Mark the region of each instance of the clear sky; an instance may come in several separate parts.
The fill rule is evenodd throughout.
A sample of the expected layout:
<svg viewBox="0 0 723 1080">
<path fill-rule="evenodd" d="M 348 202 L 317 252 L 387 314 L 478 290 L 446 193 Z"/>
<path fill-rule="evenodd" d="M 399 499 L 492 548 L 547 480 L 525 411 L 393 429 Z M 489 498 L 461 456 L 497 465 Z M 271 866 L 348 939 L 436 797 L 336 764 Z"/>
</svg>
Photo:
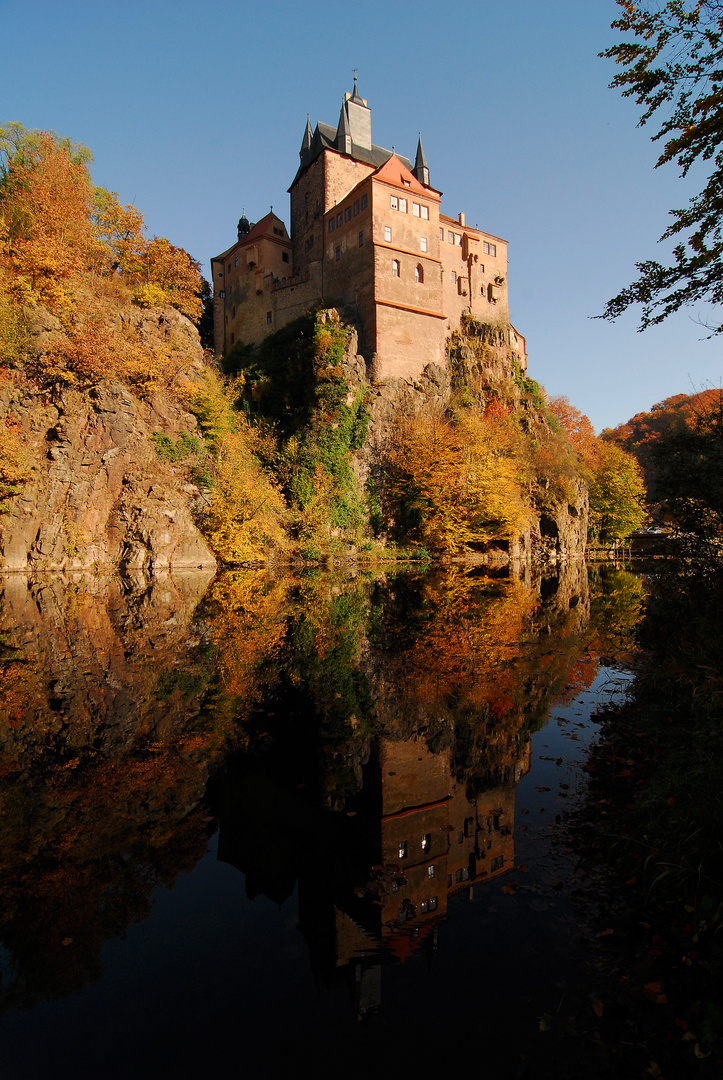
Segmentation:
<svg viewBox="0 0 723 1080">
<path fill-rule="evenodd" d="M 667 396 L 721 383 L 721 339 L 705 340 L 705 309 L 686 310 L 659 327 L 639 335 L 637 312 L 611 324 L 591 319 L 635 275 L 634 262 L 666 255 L 657 242 L 672 207 L 681 207 L 696 188 L 678 178 L 674 165 L 654 172 L 657 151 L 646 129 L 637 129 L 637 108 L 608 87 L 614 67 L 596 54 L 617 38 L 609 26 L 618 11 L 614 0 L 418 0 L 345 4 L 323 0 L 231 0 L 191 3 L 186 0 L 0 0 L 0 25 L 4 42 L 0 70 L 0 120 L 55 131 L 88 145 L 94 153 L 93 179 L 143 211 L 149 231 L 187 249 L 209 271 L 208 260 L 234 242 L 241 209 L 255 222 L 272 206 L 288 222 L 288 186 L 295 174 L 306 117 L 336 124 L 343 92 L 352 86 L 352 68 L 359 68 L 359 92 L 369 101 L 374 142 L 413 157 L 421 130 L 433 185 L 444 192 L 444 209 L 508 240 L 510 309 L 514 325 L 528 338 L 529 372 L 553 394 L 566 394 L 600 428 L 615 425 Z"/>
</svg>

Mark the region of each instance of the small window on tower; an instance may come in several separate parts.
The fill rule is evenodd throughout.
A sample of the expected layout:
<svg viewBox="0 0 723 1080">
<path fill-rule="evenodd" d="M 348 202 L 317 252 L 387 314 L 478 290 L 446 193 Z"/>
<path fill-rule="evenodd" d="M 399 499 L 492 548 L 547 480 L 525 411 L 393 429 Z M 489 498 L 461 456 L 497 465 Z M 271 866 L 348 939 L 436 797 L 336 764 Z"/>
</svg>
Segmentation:
<svg viewBox="0 0 723 1080">
<path fill-rule="evenodd" d="M 335 225 L 335 221 L 334 217 L 329 218 L 328 227 L 328 232 L 331 233 L 334 231 Z"/>
<path fill-rule="evenodd" d="M 343 223 L 343 215 L 340 211 L 337 215 L 336 220 L 336 225 L 337 227 L 341 227 Z"/>
<path fill-rule="evenodd" d="M 357 199 L 354 203 L 353 207 L 353 211 L 354 217 L 358 215 L 360 211 L 360 203 Z"/>
<path fill-rule="evenodd" d="M 360 247 L 363 246 L 364 240 L 364 232 L 365 231 L 361 230 L 358 235 L 358 244 Z"/>
<path fill-rule="evenodd" d="M 427 220 L 429 219 L 429 207 L 422 204 L 420 209 L 421 211 L 420 215 L 422 219 Z"/>
<path fill-rule="evenodd" d="M 455 271 L 451 271 L 451 280 L 452 284 L 456 284 L 457 280 L 457 275 Z"/>
<path fill-rule="evenodd" d="M 417 202 L 412 202 L 412 212 L 413 216 L 418 217 L 420 216 L 420 206 Z"/>
<path fill-rule="evenodd" d="M 345 221 L 347 221 L 351 220 L 352 214 L 352 210 L 351 206 L 347 206 L 344 212 Z"/>
<path fill-rule="evenodd" d="M 454 244 L 454 232 L 450 230 L 448 230 L 447 236 L 447 240 L 449 244 Z"/>
<path fill-rule="evenodd" d="M 420 283 L 424 283 L 424 271 L 422 265 L 418 264 L 415 268 L 415 282 Z"/>
<path fill-rule="evenodd" d="M 424 237 L 420 237 L 420 250 L 426 253 L 428 249 L 427 238 L 423 236 Z"/>
<path fill-rule="evenodd" d="M 272 312 L 268 311 L 266 315 L 266 320 L 268 325 L 272 324 Z"/>
<path fill-rule="evenodd" d="M 368 195 L 364 194 L 361 199 L 361 209 L 364 210 L 367 208 L 368 202 Z"/>
<path fill-rule="evenodd" d="M 237 255 L 235 258 L 235 262 L 234 263 L 235 267 L 238 267 L 239 263 L 239 259 Z"/>
<path fill-rule="evenodd" d="M 391 242 L 392 238 L 392 230 L 390 226 L 384 226 L 384 238 L 385 242 Z"/>
<path fill-rule="evenodd" d="M 399 260 L 394 259 L 392 262 L 392 273 L 394 277 L 400 277 L 400 264 Z"/>
<path fill-rule="evenodd" d="M 341 247 L 337 244 L 335 251 L 335 257 L 336 261 L 339 261 L 341 257 Z"/>
<path fill-rule="evenodd" d="M 391 209 L 398 209 L 398 200 L 397 196 L 391 195 L 390 198 L 390 203 Z"/>
<path fill-rule="evenodd" d="M 282 253 L 282 262 L 287 263 L 289 262 L 289 253 L 285 251 L 283 252 Z"/>
<path fill-rule="evenodd" d="M 407 198 L 399 198 L 399 211 L 403 213 L 407 213 Z"/>
</svg>

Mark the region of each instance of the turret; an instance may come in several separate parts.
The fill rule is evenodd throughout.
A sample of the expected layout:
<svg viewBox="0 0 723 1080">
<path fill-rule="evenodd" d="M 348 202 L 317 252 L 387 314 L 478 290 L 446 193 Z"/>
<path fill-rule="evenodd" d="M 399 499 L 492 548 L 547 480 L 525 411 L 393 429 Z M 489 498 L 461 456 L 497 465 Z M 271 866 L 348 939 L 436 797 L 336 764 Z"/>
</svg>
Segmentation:
<svg viewBox="0 0 723 1080">
<path fill-rule="evenodd" d="M 424 152 L 420 132 L 418 143 L 415 165 L 412 171 L 417 180 L 424 185 L 429 186 L 429 170 Z"/>
</svg>

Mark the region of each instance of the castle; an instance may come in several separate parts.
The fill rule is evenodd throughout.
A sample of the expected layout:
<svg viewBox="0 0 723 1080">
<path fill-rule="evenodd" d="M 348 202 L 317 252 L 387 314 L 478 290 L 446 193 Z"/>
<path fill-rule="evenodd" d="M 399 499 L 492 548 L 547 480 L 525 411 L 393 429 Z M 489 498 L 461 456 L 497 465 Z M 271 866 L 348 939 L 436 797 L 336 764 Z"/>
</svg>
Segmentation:
<svg viewBox="0 0 723 1080">
<path fill-rule="evenodd" d="M 214 296 L 215 353 L 222 355 L 237 343 L 256 344 L 323 300 L 338 307 L 352 308 L 360 333 L 359 347 L 373 378 L 415 378 L 429 362 L 445 363 L 445 341 L 467 315 L 496 329 L 496 340 L 525 370 L 525 341 L 509 323 L 507 272 L 507 242 L 466 223 L 464 212 L 453 218 L 441 212 L 441 192 L 432 186 L 420 135 L 415 162 L 372 143 L 370 108 L 358 93 L 355 75 L 353 93 L 345 93 L 337 127 L 318 122 L 314 131 L 307 117 L 298 170 L 290 186 L 290 235 L 281 219 L 272 212 L 253 225 L 242 215 L 235 244 L 211 261 Z"/>
</svg>

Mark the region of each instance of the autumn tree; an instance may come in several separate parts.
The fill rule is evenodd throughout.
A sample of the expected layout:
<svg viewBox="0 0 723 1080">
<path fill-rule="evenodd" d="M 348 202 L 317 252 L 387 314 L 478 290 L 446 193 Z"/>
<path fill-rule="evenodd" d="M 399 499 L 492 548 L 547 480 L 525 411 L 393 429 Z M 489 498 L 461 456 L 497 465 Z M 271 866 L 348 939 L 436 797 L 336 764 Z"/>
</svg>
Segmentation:
<svg viewBox="0 0 723 1080">
<path fill-rule="evenodd" d="M 400 530 L 434 550 L 455 552 L 496 539 L 507 541 L 519 536 L 528 523 L 528 511 L 517 475 L 518 466 L 506 436 L 505 428 L 488 422 L 481 414 L 475 412 L 463 416 L 456 424 L 441 415 L 418 415 L 398 426 L 390 449 L 387 473 L 389 494 Z"/>
<path fill-rule="evenodd" d="M 598 441 L 589 418 L 569 402 L 567 396 L 558 396 L 547 399 L 548 408 L 564 432 L 567 438 L 579 455 L 584 466 L 589 470 L 594 470 L 598 463 L 600 450 Z"/>
<path fill-rule="evenodd" d="M 643 110 L 639 125 L 643 126 L 655 117 L 663 117 L 651 140 L 664 143 L 656 167 L 675 161 L 685 177 L 694 166 L 708 169 L 707 183 L 684 208 L 671 211 L 673 220 L 660 238 L 677 240 L 669 266 L 650 260 L 637 264 L 639 278 L 608 302 L 602 317 L 613 320 L 632 305 L 642 304 L 641 329 L 659 323 L 682 306 L 701 301 L 717 304 L 723 303 L 723 229 L 721 193 L 723 186 L 723 3 L 719 0 L 670 0 L 662 6 L 639 0 L 616 0 L 623 14 L 611 25 L 634 38 L 608 48 L 602 55 L 615 61 L 621 69 L 610 86 L 622 89 L 623 96 L 633 97 Z M 709 327 L 714 335 L 723 332 L 723 321 Z"/>
<path fill-rule="evenodd" d="M 12 273 L 14 293 L 20 301 L 43 303 L 62 313 L 70 306 L 78 284 L 98 255 L 99 243 L 91 221 L 94 193 L 86 163 L 73 158 L 66 146 L 47 133 L 40 134 L 12 156 L 7 163 L 0 193 L 0 250 L 4 267 Z"/>
<path fill-rule="evenodd" d="M 622 539 L 641 526 L 645 518 L 645 491 L 640 468 L 633 457 L 614 444 L 601 443 L 599 463 L 590 486 L 590 526 L 592 532 L 605 542 Z"/>
</svg>

